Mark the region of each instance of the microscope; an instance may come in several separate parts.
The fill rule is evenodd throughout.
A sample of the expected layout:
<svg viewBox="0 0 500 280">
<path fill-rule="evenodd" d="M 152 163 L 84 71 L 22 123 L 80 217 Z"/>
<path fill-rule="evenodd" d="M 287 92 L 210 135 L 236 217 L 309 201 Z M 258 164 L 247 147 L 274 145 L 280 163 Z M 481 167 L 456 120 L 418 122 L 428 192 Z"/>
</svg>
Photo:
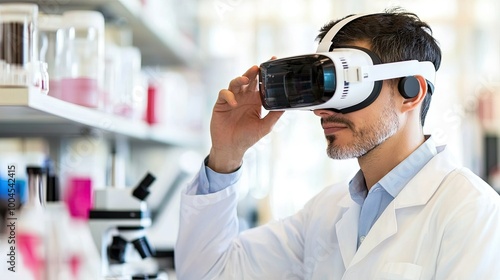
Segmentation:
<svg viewBox="0 0 500 280">
<path fill-rule="evenodd" d="M 146 228 L 150 227 L 152 222 L 149 211 L 147 207 L 146 199 L 149 194 L 149 188 L 156 178 L 148 172 L 146 175 L 134 189 L 126 188 L 107 188 L 94 191 L 94 207 L 89 212 L 89 226 L 95 243 L 100 253 L 101 259 L 101 269 L 103 277 L 112 277 L 104 279 L 119 279 L 115 276 L 125 277 L 128 275 L 117 275 L 117 272 L 111 270 L 111 265 L 126 265 L 128 257 L 135 256 L 131 251 L 131 247 L 135 249 L 136 253 L 143 259 L 154 256 L 154 251 L 146 237 Z M 152 275 L 142 278 L 138 275 L 130 275 L 131 279 L 157 279 Z M 126 274 L 134 272 L 127 271 Z"/>
</svg>

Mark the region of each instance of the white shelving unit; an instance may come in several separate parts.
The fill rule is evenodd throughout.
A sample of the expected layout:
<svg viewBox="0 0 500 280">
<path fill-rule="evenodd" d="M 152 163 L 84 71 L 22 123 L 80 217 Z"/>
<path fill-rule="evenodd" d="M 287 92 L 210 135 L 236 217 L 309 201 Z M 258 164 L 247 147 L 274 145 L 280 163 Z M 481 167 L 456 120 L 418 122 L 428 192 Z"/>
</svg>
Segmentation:
<svg viewBox="0 0 500 280">
<path fill-rule="evenodd" d="M 42 94 L 33 89 L 21 88 L 0 88 L 0 137 L 19 136 L 32 136 L 49 135 L 60 136 L 77 135 L 97 129 L 112 137 L 126 137 L 132 140 L 146 141 L 183 146 L 194 146 L 199 144 L 200 137 L 195 133 L 179 127 L 173 127 L 165 125 L 150 125 L 142 121 L 132 121 L 128 119 L 70 103 Z M 60 14 L 67 10 L 95 10 L 103 12 L 107 19 L 121 19 L 132 30 L 133 44 L 141 50 L 141 64 L 151 66 L 172 66 L 189 67 L 195 69 L 201 65 L 201 60 L 195 43 L 174 26 L 155 26 L 148 22 L 139 0 L 73 0 L 69 1 L 53 0 L 38 1 L 34 0 L 24 0 L 24 1 L 38 4 L 40 13 L 55 14 Z M 0 0 L 0 3 L 16 3 L 18 0 Z"/>
<path fill-rule="evenodd" d="M 168 127 L 164 125 L 157 125 L 151 126 L 145 122 L 137 120 L 130 120 L 119 116 L 108 114 L 104 112 L 63 101 L 41 93 L 35 88 L 0 88 L 0 137 L 46 135 L 44 136 L 79 135 L 82 131 L 97 130 L 110 137 L 126 137 L 132 140 L 151 141 L 166 144 L 189 146 L 196 146 L 198 137 L 195 132 L 185 131 L 178 127 Z"/>
<path fill-rule="evenodd" d="M 133 45 L 137 47 L 141 50 L 142 64 L 152 66 L 177 66 L 200 67 L 201 59 L 197 47 L 191 38 L 184 34 L 174 26 L 166 24 L 160 27 L 152 25 L 146 20 L 139 0 L 46 0 L 42 1 L 32 0 L 24 0 L 21 2 L 36 3 L 39 7 L 39 13 L 56 14 L 60 14 L 67 10 L 94 10 L 101 11 L 107 18 L 118 19 L 122 20 L 132 30 L 133 36 Z M 0 3 L 15 3 L 19 0 L 0 0 Z"/>
</svg>

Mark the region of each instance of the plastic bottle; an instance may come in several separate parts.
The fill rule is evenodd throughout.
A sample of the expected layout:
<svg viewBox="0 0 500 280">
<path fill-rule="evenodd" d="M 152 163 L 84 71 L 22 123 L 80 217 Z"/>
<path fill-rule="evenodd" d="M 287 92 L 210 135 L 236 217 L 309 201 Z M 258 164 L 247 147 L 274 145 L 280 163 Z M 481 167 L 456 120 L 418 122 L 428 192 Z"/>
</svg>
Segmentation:
<svg viewBox="0 0 500 280">
<path fill-rule="evenodd" d="M 38 34 L 39 42 L 38 41 L 39 52 L 38 52 L 40 61 L 47 63 L 47 71 L 50 78 L 49 83 L 49 95 L 57 98 L 61 97 L 60 83 L 61 69 L 63 59 L 61 42 L 62 42 L 64 34 L 63 25 L 63 19 L 61 15 L 49 14 L 44 14 L 40 13 L 38 22 L 39 30 Z"/>
<path fill-rule="evenodd" d="M 35 4 L 17 3 L 0 4 L 0 21 L 2 40 L 0 40 L 0 60 L 1 60 L 10 65 L 25 67 L 29 62 L 37 60 L 37 54 L 36 50 L 37 46 L 37 28 L 38 6 Z"/>
<path fill-rule="evenodd" d="M 44 64 L 38 61 L 38 51 L 37 47 L 38 35 L 38 28 L 37 24 L 38 16 L 38 5 L 25 3 L 4 3 L 0 5 L 0 86 L 4 87 L 21 86 L 34 86 L 44 90 L 43 82 L 49 82 L 45 80 Z"/>
<path fill-rule="evenodd" d="M 18 226 L 16 234 L 16 248 L 20 259 L 19 264 L 18 271 L 22 271 L 27 274 L 25 279 L 43 280 L 47 280 L 46 275 L 46 247 L 44 243 L 46 234 L 45 229 L 44 216 L 42 204 L 45 199 L 41 197 L 42 189 L 42 179 L 43 171 L 41 167 L 33 166 L 28 166 L 26 169 L 28 176 L 28 198 L 26 203 L 22 206 L 18 220 Z"/>
<path fill-rule="evenodd" d="M 60 83 L 61 89 L 61 99 L 87 107 L 98 108 L 102 100 L 102 93 L 104 74 L 104 65 L 105 61 L 104 50 L 104 17 L 100 12 L 94 11 L 78 11 L 74 10 L 63 13 L 64 34 L 63 39 L 63 50 L 64 58 Z"/>
</svg>

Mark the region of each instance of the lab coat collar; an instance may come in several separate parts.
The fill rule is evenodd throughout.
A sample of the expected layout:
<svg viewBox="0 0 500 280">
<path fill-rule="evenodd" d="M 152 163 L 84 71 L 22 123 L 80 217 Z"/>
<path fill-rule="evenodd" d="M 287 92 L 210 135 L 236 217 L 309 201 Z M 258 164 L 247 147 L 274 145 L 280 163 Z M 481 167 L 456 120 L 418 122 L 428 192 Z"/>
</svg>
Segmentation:
<svg viewBox="0 0 500 280">
<path fill-rule="evenodd" d="M 454 160 L 449 150 L 446 149 L 442 146 L 437 148 L 439 153 L 426 165 L 422 169 L 403 189 L 399 195 L 394 199 L 394 209 L 398 209 L 426 204 L 435 192 L 445 177 L 453 170 L 457 168 L 456 160 Z"/>
<path fill-rule="evenodd" d="M 360 261 L 364 258 L 375 248 L 385 240 L 396 234 L 398 229 L 397 220 L 398 210 L 409 207 L 424 205 L 428 202 L 443 180 L 450 172 L 456 168 L 456 165 L 448 150 L 439 147 L 438 151 L 444 150 L 431 159 L 408 183 L 396 197 L 388 206 L 374 225 L 357 251 L 356 252 L 357 242 L 357 231 L 359 218 L 360 206 L 352 200 L 348 193 L 337 205 L 343 208 L 344 213 L 342 217 L 336 224 L 336 230 L 341 254 L 346 270 Z"/>
</svg>

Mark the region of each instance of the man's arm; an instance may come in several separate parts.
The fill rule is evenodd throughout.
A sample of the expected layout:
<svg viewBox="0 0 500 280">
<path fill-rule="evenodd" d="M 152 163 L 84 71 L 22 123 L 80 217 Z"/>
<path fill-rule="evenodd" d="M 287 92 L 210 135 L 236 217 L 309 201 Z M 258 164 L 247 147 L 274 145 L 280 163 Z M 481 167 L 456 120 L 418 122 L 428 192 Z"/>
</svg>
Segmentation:
<svg viewBox="0 0 500 280">
<path fill-rule="evenodd" d="M 307 211 L 302 211 L 295 215 L 284 220 L 248 230 L 239 235 L 238 221 L 236 213 L 237 199 L 236 183 L 239 176 L 238 172 L 230 174 L 218 174 L 222 176 L 233 176 L 225 181 L 231 184 L 217 192 L 204 195 L 196 195 L 199 189 L 208 188 L 207 170 L 203 165 L 199 173 L 182 196 L 179 234 L 175 250 L 176 274 L 179 279 L 281 279 L 287 271 L 295 267 L 301 267 L 303 251 L 303 230 Z"/>
<path fill-rule="evenodd" d="M 238 222 L 236 213 L 237 195 L 235 184 L 236 180 L 231 179 L 240 167 L 246 151 L 268 133 L 284 112 L 270 112 L 262 117 L 262 107 L 258 90 L 258 66 L 252 66 L 243 75 L 232 80 L 227 88 L 220 91 L 212 112 L 210 130 L 212 146 L 206 165 L 209 169 L 203 167 L 198 175 L 189 186 L 187 192 L 182 195 L 181 206 L 179 238 L 176 245 L 176 266 L 180 279 L 212 279 L 224 275 L 229 275 L 226 279 L 242 278 L 247 275 L 256 275 L 254 269 L 267 269 L 269 265 L 261 262 L 265 257 L 261 256 L 261 250 L 252 251 L 254 241 L 260 240 L 251 235 L 247 238 L 238 238 Z M 274 240 L 268 248 L 273 250 L 273 246 L 279 246 L 275 236 L 275 231 L 257 231 L 258 238 Z M 208 178 L 211 171 L 218 179 Z M 261 236 L 259 232 L 268 232 Z"/>
<path fill-rule="evenodd" d="M 175 258 L 176 274 L 179 279 L 212 279 L 219 274 L 224 261 L 219 261 L 228 249 L 228 245 L 238 234 L 238 224 L 236 212 L 237 200 L 237 194 L 234 184 L 230 185 L 215 193 L 209 193 L 210 188 L 204 163 L 199 172 L 182 195 L 181 200 L 180 219 L 179 232 L 175 250 Z M 225 176 L 235 176 L 233 174 Z"/>
</svg>

